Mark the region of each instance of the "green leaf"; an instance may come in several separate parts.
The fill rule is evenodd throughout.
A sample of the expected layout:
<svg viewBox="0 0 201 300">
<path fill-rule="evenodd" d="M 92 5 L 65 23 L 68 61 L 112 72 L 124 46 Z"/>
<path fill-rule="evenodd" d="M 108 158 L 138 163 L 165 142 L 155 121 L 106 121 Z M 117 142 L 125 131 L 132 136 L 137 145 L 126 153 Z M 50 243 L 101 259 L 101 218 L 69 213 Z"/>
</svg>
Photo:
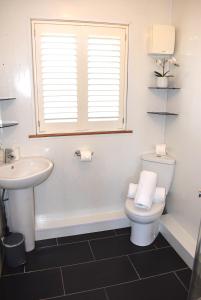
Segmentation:
<svg viewBox="0 0 201 300">
<path fill-rule="evenodd" d="M 170 72 L 169 69 L 168 71 L 164 73 L 164 77 Z"/>
<path fill-rule="evenodd" d="M 158 77 L 162 77 L 164 76 L 160 73 L 156 71 L 154 71 L 155 76 Z"/>
</svg>

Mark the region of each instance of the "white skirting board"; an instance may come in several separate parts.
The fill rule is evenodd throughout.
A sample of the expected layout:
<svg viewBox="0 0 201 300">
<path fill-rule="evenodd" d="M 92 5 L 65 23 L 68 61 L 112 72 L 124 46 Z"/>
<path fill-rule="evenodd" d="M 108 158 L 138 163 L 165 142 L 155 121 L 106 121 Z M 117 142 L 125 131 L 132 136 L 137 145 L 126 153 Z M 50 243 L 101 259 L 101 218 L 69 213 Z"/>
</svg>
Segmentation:
<svg viewBox="0 0 201 300">
<path fill-rule="evenodd" d="M 113 211 L 115 212 L 98 213 L 91 215 L 75 217 L 71 217 L 63 215 L 53 216 L 55 215 L 43 216 L 36 216 L 36 240 L 46 239 L 51 238 L 66 236 L 81 234 L 100 231 L 109 230 L 130 226 L 130 222 L 123 211 Z"/>
<path fill-rule="evenodd" d="M 195 256 L 196 244 L 196 240 L 194 240 L 190 234 L 179 224 L 171 214 L 166 214 L 161 217 L 160 224 L 160 231 L 166 239 L 170 244 L 186 263 L 192 270 L 194 257 Z"/>
</svg>

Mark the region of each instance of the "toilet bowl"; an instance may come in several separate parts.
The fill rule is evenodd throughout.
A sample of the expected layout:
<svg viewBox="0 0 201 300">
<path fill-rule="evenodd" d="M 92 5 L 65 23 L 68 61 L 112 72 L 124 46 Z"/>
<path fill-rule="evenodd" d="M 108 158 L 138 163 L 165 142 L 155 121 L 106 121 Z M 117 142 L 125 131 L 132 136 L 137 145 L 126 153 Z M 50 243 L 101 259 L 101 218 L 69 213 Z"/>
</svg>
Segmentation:
<svg viewBox="0 0 201 300">
<path fill-rule="evenodd" d="M 165 205 L 165 200 L 161 202 L 153 203 L 151 208 L 149 210 L 142 208 L 136 207 L 134 203 L 134 199 L 128 198 L 125 203 L 125 212 L 127 216 L 131 222 L 131 235 L 130 239 L 133 244 L 140 246 L 145 246 L 149 245 L 154 241 L 157 236 L 159 232 L 159 221 L 164 209 Z M 158 176 L 158 181 L 157 186 L 164 187 L 166 191 L 166 197 L 168 193 L 172 182 L 175 166 L 175 160 L 168 156 L 158 157 L 154 154 L 147 154 L 142 156 L 142 170 L 146 170 L 156 172 Z"/>
<path fill-rule="evenodd" d="M 134 204 L 134 200 L 129 198 L 126 200 L 125 207 L 125 211 L 127 215 L 131 222 L 131 235 L 130 239 L 133 244 L 140 246 L 146 246 L 152 243 L 155 239 L 158 234 L 159 227 L 158 224 L 159 219 L 163 212 L 165 205 L 165 200 L 164 202 L 154 203 L 153 204 L 150 210 L 143 209 L 141 208 L 137 208 Z"/>
</svg>

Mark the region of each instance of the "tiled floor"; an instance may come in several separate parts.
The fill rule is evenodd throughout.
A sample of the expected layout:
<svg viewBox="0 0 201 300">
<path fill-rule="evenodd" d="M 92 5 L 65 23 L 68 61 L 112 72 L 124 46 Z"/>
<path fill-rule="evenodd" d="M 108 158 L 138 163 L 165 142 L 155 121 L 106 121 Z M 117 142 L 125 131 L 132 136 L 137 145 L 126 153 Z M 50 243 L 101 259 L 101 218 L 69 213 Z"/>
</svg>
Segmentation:
<svg viewBox="0 0 201 300">
<path fill-rule="evenodd" d="M 41 241 L 37 242 L 36 250 L 27 255 L 27 263 L 25 267 L 20 267 L 14 270 L 5 266 L 3 272 L 3 276 L 0 282 L 0 299 L 5 300 L 36 300 L 47 299 L 70 300 L 182 300 L 186 300 L 189 284 L 191 272 L 181 259 L 160 234 L 154 243 L 147 247 L 139 247 L 132 244 L 129 240 L 130 228 L 126 229 L 112 230 L 108 231 Z"/>
</svg>

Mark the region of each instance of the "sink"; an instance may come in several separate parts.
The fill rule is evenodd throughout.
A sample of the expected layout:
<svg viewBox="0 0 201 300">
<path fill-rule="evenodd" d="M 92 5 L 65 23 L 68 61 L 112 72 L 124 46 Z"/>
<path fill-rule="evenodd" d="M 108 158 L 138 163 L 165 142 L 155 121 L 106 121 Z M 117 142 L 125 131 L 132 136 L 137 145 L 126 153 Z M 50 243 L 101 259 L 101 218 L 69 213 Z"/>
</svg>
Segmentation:
<svg viewBox="0 0 201 300">
<path fill-rule="evenodd" d="M 7 164 L 0 166 L 0 188 L 9 189 L 23 189 L 35 186 L 40 184 L 48 178 L 51 172 L 53 167 L 53 163 L 49 159 L 42 157 L 28 157 L 26 158 L 21 158 L 20 160 L 13 163 Z"/>
<path fill-rule="evenodd" d="M 7 189 L 8 191 L 8 196 L 9 200 L 6 204 L 6 209 L 9 229 L 13 232 L 19 232 L 23 234 L 25 238 L 25 245 L 26 251 L 32 251 L 35 247 L 35 210 L 34 191 L 34 187 L 40 184 L 48 178 L 53 168 L 53 163 L 49 159 L 42 157 L 26 157 L 12 163 L 0 165 L 0 188 Z"/>
</svg>

